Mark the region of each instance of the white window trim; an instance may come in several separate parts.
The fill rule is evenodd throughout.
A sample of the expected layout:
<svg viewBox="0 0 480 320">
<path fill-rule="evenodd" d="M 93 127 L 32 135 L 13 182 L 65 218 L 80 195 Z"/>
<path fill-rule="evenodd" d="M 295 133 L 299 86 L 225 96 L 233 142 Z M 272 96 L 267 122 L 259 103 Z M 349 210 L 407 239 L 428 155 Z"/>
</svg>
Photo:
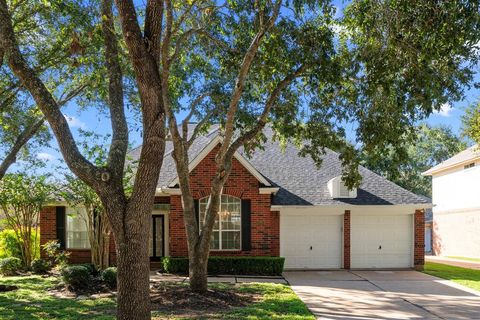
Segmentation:
<svg viewBox="0 0 480 320">
<path fill-rule="evenodd" d="M 210 251 L 234 252 L 238 251 L 242 251 L 242 214 L 241 199 L 234 196 L 228 195 L 224 195 L 238 200 L 240 204 L 239 205 L 240 209 L 239 213 L 240 217 L 240 228 L 239 230 L 233 229 L 222 229 L 222 225 L 220 217 L 219 218 L 218 229 L 212 229 L 212 233 L 214 232 L 218 232 L 219 234 L 219 247 L 218 249 L 214 248 L 210 248 Z M 222 232 L 239 232 L 240 234 L 239 244 L 239 248 L 229 249 L 223 249 L 222 246 Z M 207 196 L 200 199 L 199 200 L 199 213 L 198 211 L 199 219 L 199 229 L 201 229 L 202 221 L 200 221 L 200 205 L 202 200 L 210 198 Z M 220 205 L 221 207 L 222 203 L 220 200 Z"/>
<path fill-rule="evenodd" d="M 71 207 L 67 207 L 65 211 L 65 248 L 68 250 L 91 250 L 90 242 L 89 238 L 88 229 L 88 224 L 86 227 L 86 231 L 79 231 L 69 230 L 69 221 L 72 219 L 83 219 L 84 223 L 87 224 L 87 220 L 86 222 L 81 216 L 80 217 L 79 210 L 85 210 L 85 208 L 83 207 L 76 207 L 78 208 Z M 68 243 L 68 235 L 70 232 L 73 233 L 85 232 L 87 237 L 87 246 L 85 247 L 78 247 L 70 246 Z M 76 214 L 77 216 L 73 218 L 72 213 Z M 85 213 L 86 215 L 86 211 L 84 211 Z"/>
</svg>

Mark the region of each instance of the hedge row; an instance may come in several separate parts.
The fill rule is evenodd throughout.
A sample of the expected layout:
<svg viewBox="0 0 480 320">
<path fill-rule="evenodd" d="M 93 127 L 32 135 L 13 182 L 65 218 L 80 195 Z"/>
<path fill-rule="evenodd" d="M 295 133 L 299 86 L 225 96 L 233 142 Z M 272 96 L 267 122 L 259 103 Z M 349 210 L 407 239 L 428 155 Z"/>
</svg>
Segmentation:
<svg viewBox="0 0 480 320">
<path fill-rule="evenodd" d="M 227 257 L 211 256 L 208 261 L 208 273 L 213 275 L 224 274 L 251 275 L 266 275 L 268 276 L 281 275 L 284 265 L 284 258 L 280 257 Z M 188 274 L 188 258 L 166 257 L 162 259 L 163 265 L 163 270 L 168 273 L 179 274 Z"/>
</svg>

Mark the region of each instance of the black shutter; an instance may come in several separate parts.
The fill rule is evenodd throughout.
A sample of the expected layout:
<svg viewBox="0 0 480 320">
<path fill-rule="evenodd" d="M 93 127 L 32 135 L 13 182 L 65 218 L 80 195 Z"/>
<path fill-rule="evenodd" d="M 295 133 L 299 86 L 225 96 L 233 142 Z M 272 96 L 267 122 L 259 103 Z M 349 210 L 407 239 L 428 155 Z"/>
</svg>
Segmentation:
<svg viewBox="0 0 480 320">
<path fill-rule="evenodd" d="M 198 225 L 199 223 L 199 200 L 197 199 L 194 200 L 194 205 L 195 215 L 197 222 Z M 200 230 L 200 225 L 199 228 Z"/>
<path fill-rule="evenodd" d="M 57 206 L 56 209 L 56 236 L 58 240 L 60 245 L 60 249 L 65 249 L 65 240 L 66 212 L 66 208 L 63 206 Z"/>
<path fill-rule="evenodd" d="M 242 250 L 245 251 L 250 251 L 251 249 L 251 200 L 247 199 L 242 199 L 241 202 L 241 228 L 242 236 L 241 234 L 242 244 Z"/>
</svg>

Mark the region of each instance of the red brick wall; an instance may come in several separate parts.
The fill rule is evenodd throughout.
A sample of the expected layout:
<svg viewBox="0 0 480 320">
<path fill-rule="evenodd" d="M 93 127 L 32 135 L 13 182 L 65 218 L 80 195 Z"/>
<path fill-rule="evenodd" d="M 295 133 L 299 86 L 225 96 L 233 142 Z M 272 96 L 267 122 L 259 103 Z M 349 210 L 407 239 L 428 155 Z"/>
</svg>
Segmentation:
<svg viewBox="0 0 480 320">
<path fill-rule="evenodd" d="M 47 207 L 43 207 L 40 213 L 40 244 L 41 246 L 51 240 L 57 240 L 56 233 L 56 206 L 47 206 Z M 45 258 L 45 252 L 41 249 L 41 257 Z"/>
<path fill-rule="evenodd" d="M 414 265 L 415 269 L 419 270 L 423 269 L 425 261 L 425 223 L 424 210 L 415 210 L 414 221 Z"/>
<path fill-rule="evenodd" d="M 271 200 L 271 194 L 259 194 L 259 182 L 240 162 L 234 159 L 232 165 L 232 170 L 223 190 L 223 194 L 231 195 L 243 199 L 251 199 L 251 251 L 212 251 L 210 255 L 231 255 L 279 256 L 279 212 L 270 210 Z M 183 218 L 181 196 L 171 196 L 170 207 L 170 256 L 187 256 L 188 252 Z M 211 181 L 216 169 L 214 158 L 218 147 L 205 157 L 191 173 L 190 177 L 192 192 L 195 199 L 200 199 L 210 194 Z"/>
<path fill-rule="evenodd" d="M 343 241 L 343 268 L 346 269 L 350 269 L 350 238 L 351 234 L 350 229 L 350 210 L 345 210 L 343 224 L 343 234 L 344 238 Z"/>
<path fill-rule="evenodd" d="M 57 240 L 56 229 L 56 206 L 47 206 L 43 207 L 40 213 L 40 244 L 41 246 L 51 240 Z M 88 249 L 66 249 L 70 254 L 69 262 L 74 264 L 79 263 L 91 263 L 91 251 Z M 116 261 L 116 256 L 115 243 L 112 234 L 110 240 L 110 262 L 113 266 Z M 45 252 L 41 249 L 41 257 L 45 259 Z"/>
</svg>

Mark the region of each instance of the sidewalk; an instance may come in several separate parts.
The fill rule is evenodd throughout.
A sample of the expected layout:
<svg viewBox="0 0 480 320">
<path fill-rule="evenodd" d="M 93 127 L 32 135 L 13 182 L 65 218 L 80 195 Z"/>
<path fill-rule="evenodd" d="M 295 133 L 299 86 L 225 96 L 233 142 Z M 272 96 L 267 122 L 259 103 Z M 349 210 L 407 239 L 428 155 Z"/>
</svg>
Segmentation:
<svg viewBox="0 0 480 320">
<path fill-rule="evenodd" d="M 286 280 L 282 277 L 269 277 L 259 276 L 237 275 L 233 275 L 229 276 L 208 276 L 208 283 L 229 283 L 233 284 L 238 283 L 249 283 L 260 282 L 267 283 L 288 284 Z M 168 274 L 162 274 L 152 271 L 150 274 L 150 282 L 188 282 L 188 277 L 184 276 L 180 276 Z"/>
<path fill-rule="evenodd" d="M 480 262 L 471 261 L 456 259 L 438 256 L 425 256 L 425 260 L 428 262 L 440 263 L 443 264 L 460 267 L 472 269 L 480 270 Z"/>
</svg>

